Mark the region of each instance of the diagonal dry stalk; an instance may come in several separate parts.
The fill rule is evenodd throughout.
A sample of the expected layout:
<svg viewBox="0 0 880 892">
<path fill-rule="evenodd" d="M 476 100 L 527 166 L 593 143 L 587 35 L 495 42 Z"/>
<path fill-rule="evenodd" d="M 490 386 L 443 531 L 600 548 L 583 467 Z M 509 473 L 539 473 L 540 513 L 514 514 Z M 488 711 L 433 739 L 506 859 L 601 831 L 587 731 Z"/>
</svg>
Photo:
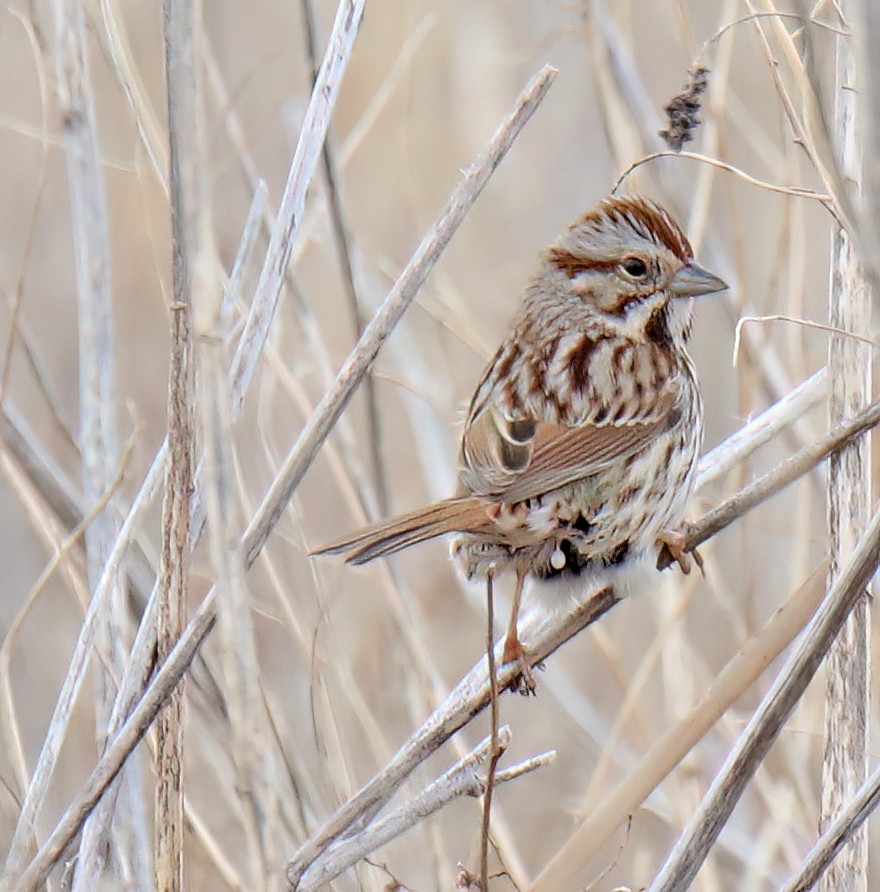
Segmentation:
<svg viewBox="0 0 880 892">
<path fill-rule="evenodd" d="M 482 742 L 447 771 L 400 807 L 371 825 L 363 831 L 341 839 L 328 851 L 326 859 L 317 864 L 304 875 L 299 886 L 300 892 L 311 892 L 317 890 L 365 857 L 396 837 L 408 831 L 435 812 L 462 795 L 477 797 L 484 795 L 488 780 L 479 770 L 496 750 L 500 755 L 509 745 L 512 737 L 509 727 L 505 725 Z M 547 765 L 553 760 L 555 754 L 551 752 L 539 755 L 496 773 L 493 782 L 499 785 L 513 780 Z"/>
<path fill-rule="evenodd" d="M 356 278 L 352 244 L 339 187 L 340 178 L 335 149 L 329 137 L 325 140 L 322 150 L 322 163 L 332 230 L 337 250 L 339 267 L 353 322 L 355 340 L 361 335 L 368 315 L 363 305 L 363 301 Z M 388 496 L 382 445 L 382 437 L 374 376 L 369 373 L 364 383 L 364 387 L 367 406 L 367 423 L 366 438 L 370 454 L 373 499 L 379 516 L 388 515 Z M 312 0 L 301 0 L 306 56 L 312 72 L 313 88 L 318 72 L 318 63 L 316 55 L 316 26 Z"/>
<path fill-rule="evenodd" d="M 859 830 L 867 819 L 880 804 L 880 769 L 875 769 L 849 801 L 845 803 L 806 856 L 797 873 L 782 888 L 781 892 L 806 892 L 814 887 L 821 877 L 828 875 L 828 869 L 843 848 Z"/>
</svg>

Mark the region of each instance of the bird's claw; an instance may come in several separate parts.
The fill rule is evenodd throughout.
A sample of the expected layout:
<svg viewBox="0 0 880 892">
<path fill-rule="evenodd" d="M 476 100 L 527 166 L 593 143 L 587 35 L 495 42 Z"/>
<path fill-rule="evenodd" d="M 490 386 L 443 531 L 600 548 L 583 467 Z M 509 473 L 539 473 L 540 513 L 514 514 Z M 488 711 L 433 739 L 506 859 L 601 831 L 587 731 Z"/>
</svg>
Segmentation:
<svg viewBox="0 0 880 892">
<path fill-rule="evenodd" d="M 519 671 L 508 684 L 508 689 L 524 696 L 536 695 L 536 684 L 532 670 L 534 668 L 542 668 L 542 664 L 536 663 L 528 653 L 518 638 L 509 636 L 505 640 L 502 656 L 503 664 L 518 663 Z"/>
<path fill-rule="evenodd" d="M 674 562 L 678 564 L 681 570 L 685 575 L 689 574 L 693 563 L 700 569 L 701 573 L 705 576 L 704 564 L 701 556 L 696 548 L 687 548 L 685 533 L 679 530 L 663 530 L 658 536 L 656 541 L 660 548 L 657 564 L 659 569 L 664 569 Z"/>
</svg>

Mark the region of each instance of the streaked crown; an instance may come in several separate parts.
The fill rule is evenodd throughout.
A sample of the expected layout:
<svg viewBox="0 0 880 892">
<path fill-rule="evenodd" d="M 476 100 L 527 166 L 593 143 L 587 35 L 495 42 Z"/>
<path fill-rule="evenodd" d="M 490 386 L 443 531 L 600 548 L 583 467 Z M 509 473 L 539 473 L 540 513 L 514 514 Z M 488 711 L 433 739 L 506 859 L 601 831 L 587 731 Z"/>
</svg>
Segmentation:
<svg viewBox="0 0 880 892">
<path fill-rule="evenodd" d="M 693 251 L 687 238 L 677 223 L 662 207 L 647 199 L 635 196 L 606 198 L 572 225 L 546 254 L 548 260 L 571 275 L 585 269 L 598 269 L 615 264 L 626 254 L 637 248 L 659 249 L 668 251 L 684 265 L 693 258 Z"/>
</svg>

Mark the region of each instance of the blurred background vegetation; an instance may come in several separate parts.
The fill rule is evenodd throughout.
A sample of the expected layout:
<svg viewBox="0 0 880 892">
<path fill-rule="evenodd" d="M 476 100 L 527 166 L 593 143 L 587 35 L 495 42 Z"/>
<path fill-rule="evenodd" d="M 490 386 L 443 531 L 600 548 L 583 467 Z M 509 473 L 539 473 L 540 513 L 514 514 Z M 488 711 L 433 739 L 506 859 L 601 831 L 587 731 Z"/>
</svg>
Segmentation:
<svg viewBox="0 0 880 892">
<path fill-rule="evenodd" d="M 277 736 L 279 876 L 286 857 L 351 791 L 372 775 L 483 652 L 483 592 L 462 589 L 438 541 L 361 571 L 307 558 L 307 549 L 367 521 L 452 492 L 462 412 L 484 363 L 505 331 L 538 251 L 606 194 L 629 164 L 662 147 L 663 106 L 681 89 L 702 46 L 721 26 L 754 12 L 787 11 L 769 0 L 553 1 L 549 0 L 370 0 L 330 130 L 339 200 L 352 254 L 357 313 L 350 302 L 322 174 L 316 178 L 267 352 L 235 433 L 241 524 L 250 516 L 303 422 L 456 183 L 530 77 L 546 61 L 560 69 L 556 84 L 466 220 L 374 367 L 372 403 L 363 387 L 311 470 L 247 581 L 260 656 L 260 682 Z M 666 573 L 548 661 L 536 699 L 503 698 L 501 715 L 513 728 L 510 761 L 554 748 L 553 765 L 496 791 L 494 807 L 499 854 L 518 883 L 536 875 L 568 837 L 577 817 L 608 792 L 658 736 L 699 699 L 718 671 L 826 554 L 823 473 L 815 472 L 703 547 L 707 576 Z M 53 8 L 47 0 L 12 0 L 0 23 L 0 335 L 7 344 L 2 395 L 7 412 L 26 423 L 55 466 L 78 485 L 78 364 L 75 261 L 53 56 Z M 625 185 L 668 204 L 690 234 L 700 261 L 731 283 L 731 292 L 700 302 L 692 345 L 706 400 L 708 449 L 825 364 L 828 334 L 781 321 L 749 327 L 737 366 L 732 365 L 734 326 L 740 315 L 780 313 L 822 321 L 826 318 L 831 215 L 818 201 L 765 189 L 694 159 L 664 157 L 638 168 Z M 161 4 L 102 0 L 85 4 L 112 252 L 112 296 L 120 439 L 134 443 L 119 501 L 131 499 L 165 434 L 171 268 Z M 231 268 L 258 177 L 267 183 L 270 210 L 277 207 L 312 83 L 301 2 L 212 0 L 201 9 L 213 222 L 219 264 Z M 783 46 L 805 47 L 799 21 L 767 17 L 732 27 L 701 56 L 712 71 L 700 128 L 687 148 L 717 157 L 769 183 L 822 190 L 821 182 L 787 122 L 776 78 L 797 97 L 803 83 Z M 695 885 L 702 890 L 773 890 L 793 871 L 816 835 L 821 774 L 823 685 L 816 681 L 786 727 Z M 22 792 L 19 765 L 8 742 L 15 727 L 28 769 L 33 767 L 83 616 L 82 562 L 74 553 L 40 592 L 7 643 L 1 673 L 12 698 L 0 751 L 0 852 L 9 846 Z M 249 887 L 223 694 L 203 669 L 185 688 L 186 875 L 191 889 Z M 578 878 L 600 890 L 649 883 L 772 676 L 772 668 L 671 775 Z M 65 531 L 28 485 L 3 446 L 0 506 L 0 638 L 5 637 Z M 451 889 L 457 862 L 472 863 L 479 832 L 479 802 L 454 803 L 373 858 L 409 889 Z M 44 836 L 96 760 L 93 684 L 84 686 L 36 833 Z M 689 512 L 694 516 L 826 429 L 825 408 L 819 407 L 746 464 L 701 493 Z M 334 888 L 383 889 L 392 881 L 384 870 L 363 864 Z M 158 560 L 159 506 L 139 528 L 139 545 L 154 568 Z M 812 26 L 809 37 L 821 77 L 836 38 L 832 31 Z M 313 0 L 319 55 L 334 19 L 334 2 Z M 211 582 L 205 547 L 194 555 L 192 607 Z M 458 758 L 447 747 L 418 778 L 424 783 Z M 487 732 L 482 718 L 461 733 L 463 752 Z M 242 292 L 250 299 L 265 246 L 261 240 Z M 217 634 L 205 648 L 206 663 L 219 675 Z M 121 866 L 111 858 L 106 888 L 120 888 Z M 840 25 L 831 3 L 818 5 L 816 18 Z M 132 596 L 131 624 L 117 633 L 127 643 L 140 607 Z"/>
</svg>

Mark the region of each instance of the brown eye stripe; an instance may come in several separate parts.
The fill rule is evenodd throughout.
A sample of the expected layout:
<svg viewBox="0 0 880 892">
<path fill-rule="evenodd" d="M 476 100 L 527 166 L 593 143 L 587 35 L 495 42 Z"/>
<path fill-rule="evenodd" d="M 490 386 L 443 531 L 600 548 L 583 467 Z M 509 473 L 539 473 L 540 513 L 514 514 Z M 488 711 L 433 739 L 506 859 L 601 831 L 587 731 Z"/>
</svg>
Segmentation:
<svg viewBox="0 0 880 892">
<path fill-rule="evenodd" d="M 588 271 L 605 272 L 612 270 L 618 266 L 619 261 L 615 260 L 604 261 L 588 260 L 575 254 L 567 249 L 555 245 L 546 252 L 547 260 L 571 278 L 580 273 Z"/>
</svg>

